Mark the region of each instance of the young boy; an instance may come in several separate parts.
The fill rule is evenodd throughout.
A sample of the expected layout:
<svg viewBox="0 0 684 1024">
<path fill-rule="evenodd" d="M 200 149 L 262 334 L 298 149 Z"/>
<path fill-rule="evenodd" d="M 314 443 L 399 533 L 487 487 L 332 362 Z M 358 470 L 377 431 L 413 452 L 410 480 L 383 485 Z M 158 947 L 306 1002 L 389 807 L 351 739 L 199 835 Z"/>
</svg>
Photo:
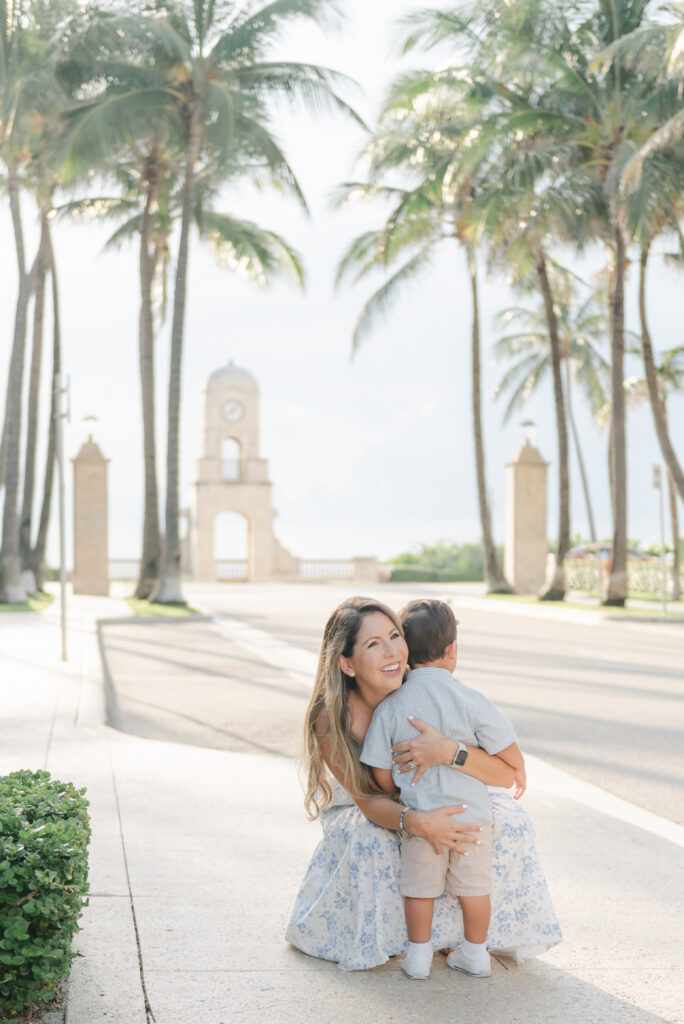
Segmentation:
<svg viewBox="0 0 684 1024">
<path fill-rule="evenodd" d="M 408 809 L 425 810 L 464 803 L 467 809 L 454 820 L 480 825 L 477 844 L 468 844 L 466 855 L 444 847 L 440 856 L 424 839 L 402 835 L 400 891 L 404 897 L 409 948 L 401 967 L 411 979 L 429 978 L 433 952 L 430 942 L 434 899 L 446 890 L 459 900 L 463 915 L 465 941 L 447 957 L 448 966 L 482 978 L 492 974 L 485 943 L 490 917 L 492 818 L 487 786 L 463 772 L 468 746 L 477 746 L 504 759 L 515 771 L 516 799 L 525 789 L 525 766 L 512 725 L 483 695 L 457 682 L 452 675 L 457 661 L 456 620 L 449 605 L 439 600 L 421 600 L 411 602 L 399 612 L 409 650 L 409 673 L 402 687 L 388 695 L 376 708 L 364 743 L 361 760 L 372 767 L 376 780 L 385 793 L 400 793 L 400 800 Z M 408 718 L 419 718 L 460 742 L 452 765 L 441 764 L 427 769 L 416 783 L 410 772 L 399 773 L 390 748 L 417 735 Z"/>
</svg>

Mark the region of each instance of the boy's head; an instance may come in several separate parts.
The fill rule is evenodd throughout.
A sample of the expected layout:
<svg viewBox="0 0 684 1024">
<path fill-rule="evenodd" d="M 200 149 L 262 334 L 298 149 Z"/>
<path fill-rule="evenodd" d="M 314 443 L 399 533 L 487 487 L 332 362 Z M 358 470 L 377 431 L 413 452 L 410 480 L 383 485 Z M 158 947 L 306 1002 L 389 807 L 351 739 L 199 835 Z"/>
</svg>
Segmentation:
<svg viewBox="0 0 684 1024">
<path fill-rule="evenodd" d="M 445 601 L 430 599 L 423 599 L 410 602 L 398 613 L 409 650 L 409 664 L 413 667 L 442 661 L 452 672 L 456 664 L 456 645 L 457 621 L 450 606 Z"/>
</svg>

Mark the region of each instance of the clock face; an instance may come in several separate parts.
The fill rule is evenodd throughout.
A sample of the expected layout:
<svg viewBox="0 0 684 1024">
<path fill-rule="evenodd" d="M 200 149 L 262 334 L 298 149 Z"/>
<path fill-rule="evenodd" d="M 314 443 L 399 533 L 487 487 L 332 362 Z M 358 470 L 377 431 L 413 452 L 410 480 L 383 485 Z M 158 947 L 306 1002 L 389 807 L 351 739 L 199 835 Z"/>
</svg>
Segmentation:
<svg viewBox="0 0 684 1024">
<path fill-rule="evenodd" d="M 245 409 L 242 403 L 235 399 L 231 399 L 224 403 L 222 410 L 224 418 L 230 422 L 237 422 L 243 417 Z"/>
</svg>

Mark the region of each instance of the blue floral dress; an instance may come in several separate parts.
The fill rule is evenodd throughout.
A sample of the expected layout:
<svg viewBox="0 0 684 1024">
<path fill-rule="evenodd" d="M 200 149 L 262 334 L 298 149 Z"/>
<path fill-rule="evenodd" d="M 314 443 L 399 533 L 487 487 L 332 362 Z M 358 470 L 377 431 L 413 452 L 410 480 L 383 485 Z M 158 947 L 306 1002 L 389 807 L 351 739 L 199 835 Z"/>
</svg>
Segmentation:
<svg viewBox="0 0 684 1024">
<path fill-rule="evenodd" d="M 397 834 L 369 822 L 338 783 L 334 784 L 333 803 L 320 813 L 323 836 L 314 853 L 300 889 L 286 935 L 287 941 L 307 954 L 338 963 L 342 970 L 363 970 L 383 964 L 391 956 L 403 953 L 408 943 L 402 899 L 398 890 L 399 850 Z M 525 810 L 505 792 L 490 790 L 494 822 L 492 913 L 486 946 L 521 962 L 544 951 L 563 939 L 536 849 L 532 824 Z M 432 933 L 433 947 L 453 946 L 464 938 L 459 901 L 446 894 L 436 899 Z"/>
</svg>

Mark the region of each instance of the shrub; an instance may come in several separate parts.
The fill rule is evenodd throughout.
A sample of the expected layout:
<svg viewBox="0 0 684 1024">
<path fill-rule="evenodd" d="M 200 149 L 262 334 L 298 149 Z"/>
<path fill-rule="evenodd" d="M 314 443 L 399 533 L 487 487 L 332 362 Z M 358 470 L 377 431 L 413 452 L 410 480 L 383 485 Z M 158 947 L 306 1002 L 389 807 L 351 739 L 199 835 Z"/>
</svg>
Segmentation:
<svg viewBox="0 0 684 1024">
<path fill-rule="evenodd" d="M 388 560 L 391 570 L 390 581 L 440 582 L 457 581 L 481 581 L 484 577 L 482 545 L 478 544 L 468 544 L 458 545 L 449 541 L 440 541 L 431 545 L 424 544 L 409 552 L 405 552 Z"/>
<path fill-rule="evenodd" d="M 72 938 L 78 929 L 78 921 L 87 902 L 87 847 L 91 835 L 84 790 L 76 790 L 72 784 L 53 780 L 48 772 L 19 771 L 0 778 L 0 1016 L 6 1017 L 20 1012 L 26 1006 L 53 997 L 59 980 L 67 977 L 73 956 L 70 950 Z"/>
</svg>

